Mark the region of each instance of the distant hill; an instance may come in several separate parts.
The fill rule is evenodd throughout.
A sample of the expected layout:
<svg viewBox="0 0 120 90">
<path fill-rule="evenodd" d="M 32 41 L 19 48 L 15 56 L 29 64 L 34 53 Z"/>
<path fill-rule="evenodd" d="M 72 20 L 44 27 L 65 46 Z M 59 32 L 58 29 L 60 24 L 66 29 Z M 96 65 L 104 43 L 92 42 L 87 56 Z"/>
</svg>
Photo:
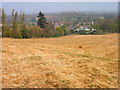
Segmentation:
<svg viewBox="0 0 120 90">
<path fill-rule="evenodd" d="M 64 18 L 71 17 L 69 18 L 74 17 L 86 17 L 95 18 L 102 17 L 106 18 L 115 19 L 117 18 L 117 12 L 62 12 L 60 13 L 45 13 L 45 16 L 49 16 L 62 17 L 66 17 Z M 35 13 L 31 14 L 26 14 L 25 16 L 25 20 L 26 24 L 28 22 L 37 22 L 35 20 L 38 14 L 39 13 Z M 8 24 L 9 22 L 10 24 L 11 19 L 10 21 L 11 17 L 9 14 L 6 18 L 8 19 L 6 20 Z M 19 20 L 19 15 L 18 18 Z"/>
</svg>

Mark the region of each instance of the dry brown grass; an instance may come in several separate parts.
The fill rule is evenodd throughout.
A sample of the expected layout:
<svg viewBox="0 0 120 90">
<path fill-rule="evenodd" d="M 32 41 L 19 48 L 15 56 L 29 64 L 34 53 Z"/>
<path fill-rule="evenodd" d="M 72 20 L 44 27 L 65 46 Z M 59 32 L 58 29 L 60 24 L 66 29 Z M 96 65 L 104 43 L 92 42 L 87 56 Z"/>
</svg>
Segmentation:
<svg viewBox="0 0 120 90">
<path fill-rule="evenodd" d="M 2 73 L 2 84 L 3 88 L 17 88 L 15 87 L 24 88 L 42 88 L 40 87 L 49 88 L 57 87 L 59 88 L 70 87 L 75 88 L 79 87 L 80 88 L 85 88 L 89 87 L 96 88 L 117 88 L 118 72 L 118 39 L 117 34 L 112 34 L 110 35 L 75 35 L 67 36 L 56 38 L 51 38 L 29 39 L 15 39 L 3 38 L 2 41 Z"/>
</svg>

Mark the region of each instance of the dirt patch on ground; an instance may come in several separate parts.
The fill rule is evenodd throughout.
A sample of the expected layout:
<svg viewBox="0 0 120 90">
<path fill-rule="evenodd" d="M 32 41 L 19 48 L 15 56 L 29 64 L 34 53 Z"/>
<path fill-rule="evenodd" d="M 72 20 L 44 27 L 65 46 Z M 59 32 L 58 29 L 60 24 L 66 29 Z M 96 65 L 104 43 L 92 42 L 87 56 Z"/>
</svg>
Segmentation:
<svg viewBox="0 0 120 90">
<path fill-rule="evenodd" d="M 60 88 L 68 88 L 70 87 L 75 88 L 79 87 L 80 88 L 85 88 L 89 87 L 96 88 L 117 88 L 118 86 L 117 81 L 118 83 L 118 35 L 116 34 L 112 34 L 110 35 L 75 35 L 67 36 L 56 38 L 51 38 L 29 39 L 13 39 L 3 38 L 2 41 L 2 87 L 5 88 L 17 88 L 15 87 L 24 88 L 51 88 L 55 87 Z"/>
</svg>

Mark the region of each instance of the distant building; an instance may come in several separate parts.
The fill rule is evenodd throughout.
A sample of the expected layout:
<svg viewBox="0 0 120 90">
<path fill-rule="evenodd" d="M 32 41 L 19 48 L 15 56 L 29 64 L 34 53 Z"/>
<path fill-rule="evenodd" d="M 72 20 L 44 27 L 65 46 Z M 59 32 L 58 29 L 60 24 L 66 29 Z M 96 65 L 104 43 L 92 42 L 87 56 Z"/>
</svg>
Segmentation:
<svg viewBox="0 0 120 90">
<path fill-rule="evenodd" d="M 84 31 L 84 30 L 88 28 L 89 27 L 84 26 L 79 27 L 82 28 L 80 30 Z"/>
<path fill-rule="evenodd" d="M 54 24 L 54 28 L 56 29 L 56 28 L 61 26 L 64 25 L 64 22 L 54 21 L 56 22 L 52 24 Z"/>
<path fill-rule="evenodd" d="M 38 21 L 38 17 L 34 19 L 36 20 L 34 21 Z"/>
<path fill-rule="evenodd" d="M 104 19 L 104 17 L 99 17 L 100 19 Z"/>
<path fill-rule="evenodd" d="M 91 31 L 96 31 L 96 29 L 92 28 Z"/>
<path fill-rule="evenodd" d="M 0 28 L 2 25 L 3 24 L 0 24 Z"/>
<path fill-rule="evenodd" d="M 92 26 L 94 23 L 95 22 L 92 22 Z"/>
<path fill-rule="evenodd" d="M 90 31 L 90 29 L 86 28 L 85 31 Z"/>
</svg>

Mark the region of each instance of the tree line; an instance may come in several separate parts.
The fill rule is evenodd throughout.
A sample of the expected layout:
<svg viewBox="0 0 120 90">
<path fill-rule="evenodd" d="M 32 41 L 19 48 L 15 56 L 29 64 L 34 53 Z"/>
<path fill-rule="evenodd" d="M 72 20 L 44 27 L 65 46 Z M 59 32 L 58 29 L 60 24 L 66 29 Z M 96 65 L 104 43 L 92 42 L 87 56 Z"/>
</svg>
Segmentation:
<svg viewBox="0 0 120 90">
<path fill-rule="evenodd" d="M 46 38 L 53 37 L 57 37 L 70 34 L 70 33 L 67 29 L 67 25 L 62 25 L 64 26 L 58 27 L 56 30 L 54 27 L 54 25 L 53 25 L 49 23 L 48 24 L 44 14 L 40 11 L 37 17 L 38 17 L 37 25 L 25 25 L 24 21 L 25 19 L 25 13 L 21 11 L 19 16 L 19 20 L 18 17 L 18 12 L 13 9 L 11 13 L 11 20 L 10 24 L 6 24 L 6 14 L 3 8 L 2 10 L 2 16 L 1 14 L 2 22 L 2 37 L 6 37 L 19 38 L 29 38 L 38 37 L 36 38 L 44 37 L 48 37 Z"/>
<path fill-rule="evenodd" d="M 72 29 L 68 30 L 69 24 L 65 24 L 59 27 L 58 27 L 55 29 L 53 24 L 52 23 L 48 23 L 46 19 L 44 14 L 40 11 L 37 17 L 38 18 L 37 22 L 37 26 L 36 24 L 34 25 L 25 25 L 25 21 L 24 23 L 25 17 L 25 13 L 21 11 L 18 15 L 18 12 L 13 9 L 11 13 L 11 21 L 8 25 L 6 22 L 6 14 L 4 10 L 5 9 L 0 9 L 0 12 L 2 12 L 0 16 L 1 19 L 2 17 L 1 23 L 2 21 L 2 37 L 20 38 L 31 38 L 38 37 L 36 38 L 44 37 L 48 37 L 46 38 L 52 37 L 56 37 L 72 34 L 85 34 L 87 33 L 84 31 L 80 31 L 76 32 Z M 95 25 L 91 25 L 94 29 L 95 27 L 97 31 L 96 32 L 88 33 L 86 34 L 99 34 L 103 32 L 106 33 L 113 33 L 118 32 L 117 24 L 117 20 L 116 23 L 112 20 L 108 19 L 103 19 L 105 20 L 99 20 L 95 23 L 93 24 Z"/>
<path fill-rule="evenodd" d="M 2 19 L 1 21 L 2 23 L 2 37 L 9 37 L 18 38 L 22 38 L 22 34 L 21 30 L 25 28 L 24 21 L 25 17 L 25 13 L 21 11 L 20 14 L 20 20 L 18 20 L 18 12 L 13 9 L 12 12 L 11 21 L 7 26 L 6 19 L 6 14 L 3 8 L 2 11 L 2 17 L 1 15 Z"/>
<path fill-rule="evenodd" d="M 100 32 L 107 33 L 118 33 L 118 20 L 116 19 L 117 20 L 109 19 L 102 19 L 104 20 L 100 20 L 96 21 L 94 25 L 92 26 L 97 29 L 98 35 Z"/>
</svg>

